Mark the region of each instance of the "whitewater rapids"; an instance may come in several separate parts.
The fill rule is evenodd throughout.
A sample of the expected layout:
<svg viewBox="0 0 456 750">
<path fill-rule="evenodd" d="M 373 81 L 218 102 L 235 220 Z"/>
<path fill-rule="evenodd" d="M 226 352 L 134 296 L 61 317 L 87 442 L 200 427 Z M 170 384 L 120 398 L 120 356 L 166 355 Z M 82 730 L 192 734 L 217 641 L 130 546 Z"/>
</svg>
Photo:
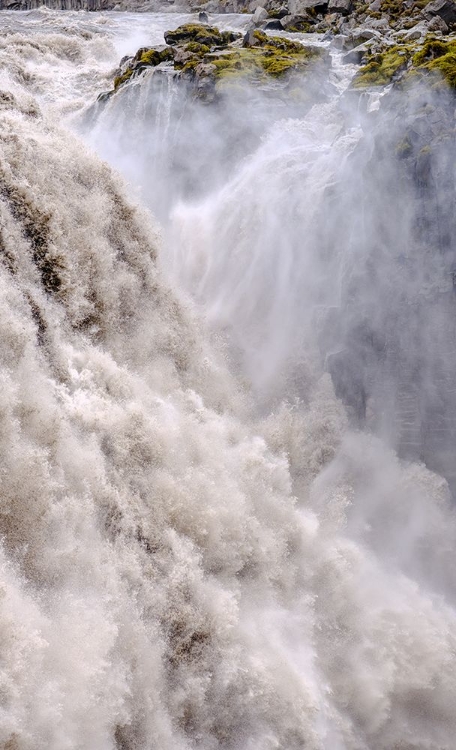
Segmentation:
<svg viewBox="0 0 456 750">
<path fill-rule="evenodd" d="M 217 269 L 211 231 L 221 205 L 209 203 L 198 212 L 181 202 L 164 234 L 171 258 L 159 264 L 164 240 L 151 216 L 116 172 L 73 132 L 72 118 L 102 91 L 124 49 L 158 39 L 170 17 L 38 12 L 2 15 L 6 32 L 0 42 L 0 536 L 0 746 L 6 750 L 302 750 L 454 750 L 456 731 L 455 523 L 447 481 L 418 463 L 405 463 L 376 435 L 350 429 L 348 417 L 311 343 L 299 354 L 300 398 L 255 402 L 258 384 L 248 366 L 237 369 L 223 339 L 209 331 L 211 319 L 232 326 L 235 343 L 244 352 L 255 335 L 248 312 L 214 295 L 219 279 L 226 278 L 222 293 L 238 285 L 236 268 Z M 203 277 L 195 269 L 189 225 L 202 234 Z M 249 174 L 258 168 L 255 155 L 235 176 L 247 201 Z M 295 138 L 313 128 L 309 123 L 291 126 L 285 147 L 300 157 Z M 195 277 L 200 284 L 195 304 L 186 297 Z M 352 131 L 339 146 L 349 151 L 356 138 Z M 275 355 L 275 346 L 259 353 L 267 359 Z M 222 231 L 232 237 L 228 214 Z"/>
</svg>

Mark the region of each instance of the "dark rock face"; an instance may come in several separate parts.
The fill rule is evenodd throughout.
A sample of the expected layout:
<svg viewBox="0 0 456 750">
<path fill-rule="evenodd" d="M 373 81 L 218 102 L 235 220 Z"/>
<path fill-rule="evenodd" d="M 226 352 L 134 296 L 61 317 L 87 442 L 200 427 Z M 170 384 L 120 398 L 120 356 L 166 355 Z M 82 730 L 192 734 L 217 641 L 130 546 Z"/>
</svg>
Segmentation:
<svg viewBox="0 0 456 750">
<path fill-rule="evenodd" d="M 195 96 L 203 101 L 211 102 L 221 94 L 224 84 L 242 81 L 247 89 L 253 84 L 267 86 L 269 79 L 282 79 L 281 90 L 285 96 L 294 73 L 301 76 L 310 68 L 317 77 L 316 63 L 321 61 L 323 68 L 329 57 L 321 48 L 307 47 L 300 43 L 281 37 L 269 36 L 258 29 L 249 29 L 241 43 L 241 34 L 233 32 L 220 32 L 218 28 L 197 24 L 186 24 L 164 34 L 168 46 L 139 49 L 133 57 L 123 58 L 114 80 L 114 89 L 99 96 L 98 101 L 104 103 L 125 84 L 155 68 L 172 75 L 176 80 L 184 80 Z M 325 87 L 320 80 L 318 96 L 326 96 Z M 280 99 L 280 91 L 275 91 Z"/>
<path fill-rule="evenodd" d="M 298 16 L 305 15 L 307 11 L 312 10 L 316 12 L 325 12 L 328 7 L 328 2 L 323 1 L 319 0 L 289 0 L 288 7 L 291 15 Z"/>
<path fill-rule="evenodd" d="M 348 406 L 353 420 L 361 425 L 368 423 L 389 436 L 401 456 L 415 460 L 424 460 L 429 467 L 443 474 L 456 490 L 456 470 L 448 449 L 456 439 L 456 403 L 453 390 L 453 373 L 456 367 L 456 265 L 454 196 L 456 192 L 454 126 L 454 101 L 449 91 L 432 94 L 426 86 L 418 86 L 409 98 L 396 89 L 386 96 L 376 119 L 371 122 L 375 137 L 363 139 L 351 157 L 354 174 L 358 174 L 358 182 L 328 197 L 327 211 L 340 216 L 337 236 L 328 237 L 328 244 L 346 245 L 344 252 L 357 259 L 343 284 L 339 314 L 328 323 L 328 351 L 324 354 L 338 394 Z M 370 228 L 368 237 L 347 218 L 348 205 L 362 207 L 363 222 Z"/>
<path fill-rule="evenodd" d="M 439 16 L 447 25 L 451 25 L 456 22 L 456 3 L 452 0 L 434 0 L 426 6 L 425 11 L 427 16 Z"/>
<path fill-rule="evenodd" d="M 236 40 L 240 36 L 232 32 L 220 32 L 217 28 L 198 24 L 186 24 L 173 31 L 167 31 L 164 36 L 165 40 L 168 45 L 175 45 L 181 43 L 188 43 L 193 42 L 204 45 L 211 46 L 218 46 L 222 47 Z"/>
<path fill-rule="evenodd" d="M 352 0 L 329 0 L 328 11 L 331 13 L 340 13 L 343 15 L 348 15 L 352 9 Z"/>
</svg>

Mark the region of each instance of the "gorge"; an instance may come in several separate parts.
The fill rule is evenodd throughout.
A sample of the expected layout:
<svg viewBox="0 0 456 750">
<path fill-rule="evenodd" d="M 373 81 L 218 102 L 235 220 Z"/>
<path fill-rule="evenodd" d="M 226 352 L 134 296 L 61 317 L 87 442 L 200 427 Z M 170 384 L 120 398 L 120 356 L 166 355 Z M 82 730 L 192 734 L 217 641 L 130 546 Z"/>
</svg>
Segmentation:
<svg viewBox="0 0 456 750">
<path fill-rule="evenodd" d="M 345 10 L 286 13 L 319 29 L 265 28 L 282 14 L 220 13 L 201 25 L 196 12 L 2 11 L 0 49 L 0 415 L 2 449 L 0 520 L 0 747 L 6 750 L 392 750 L 453 750 L 456 730 L 455 402 L 455 160 L 454 37 L 448 1 L 439 6 Z"/>
</svg>

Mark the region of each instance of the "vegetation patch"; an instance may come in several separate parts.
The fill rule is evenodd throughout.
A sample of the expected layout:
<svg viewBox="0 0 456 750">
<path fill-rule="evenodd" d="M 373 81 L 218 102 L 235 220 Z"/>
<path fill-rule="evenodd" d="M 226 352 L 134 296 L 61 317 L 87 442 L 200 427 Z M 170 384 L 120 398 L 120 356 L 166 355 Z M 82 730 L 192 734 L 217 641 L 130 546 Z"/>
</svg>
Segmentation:
<svg viewBox="0 0 456 750">
<path fill-rule="evenodd" d="M 431 71 L 435 73 L 440 73 L 446 83 L 453 88 L 456 88 L 456 39 L 445 41 L 433 38 L 426 40 L 422 49 L 415 54 L 412 61 L 414 66 L 423 71 Z"/>
<path fill-rule="evenodd" d="M 292 70 L 301 70 L 307 67 L 311 61 L 320 56 L 318 51 L 306 49 L 301 45 L 297 45 L 301 48 L 291 51 L 284 49 L 279 49 L 273 45 L 268 44 L 260 48 L 254 47 L 235 50 L 230 54 L 216 58 L 212 56 L 210 60 L 215 67 L 215 76 L 217 80 L 232 78 L 242 78 L 259 79 L 269 77 L 280 77 Z"/>
<path fill-rule="evenodd" d="M 353 87 L 358 88 L 386 85 L 396 78 L 401 79 L 401 84 L 407 86 L 416 78 L 434 76 L 436 86 L 447 85 L 456 89 L 456 38 L 446 40 L 428 35 L 423 45 L 415 43 L 403 43 L 371 56 L 366 65 L 362 67 L 354 78 Z"/>
<path fill-rule="evenodd" d="M 356 88 L 362 88 L 372 86 L 386 85 L 392 81 L 394 77 L 406 68 L 412 54 L 408 45 L 397 45 L 381 53 L 376 54 L 371 57 L 365 66 L 362 67 L 354 78 L 353 85 Z"/>
<path fill-rule="evenodd" d="M 171 45 L 164 48 L 141 48 L 129 62 L 128 66 L 114 79 L 114 92 L 134 75 L 142 73 L 146 66 L 155 66 L 166 60 L 173 60 L 175 69 L 190 80 L 205 78 L 214 85 L 222 81 L 237 79 L 265 80 L 269 77 L 278 78 L 293 70 L 302 70 L 324 53 L 320 49 L 304 47 L 301 43 L 277 36 L 269 36 L 258 29 L 247 33 L 240 47 L 239 35 L 231 32 L 220 32 L 217 28 L 196 24 L 186 24 L 171 32 L 166 32 L 165 37 Z M 197 95 L 204 99 L 206 87 L 198 86 Z M 110 92 L 102 96 L 108 100 Z"/>
<path fill-rule="evenodd" d="M 180 26 L 176 30 L 165 32 L 165 40 L 168 45 L 173 45 L 193 42 L 210 47 L 224 47 L 238 39 L 242 35 L 229 31 L 221 32 L 218 28 L 199 24 L 185 24 Z"/>
<path fill-rule="evenodd" d="M 125 83 L 132 77 L 135 68 L 129 67 L 123 74 L 119 75 L 114 78 L 114 91 L 117 91 L 118 88 Z"/>
</svg>

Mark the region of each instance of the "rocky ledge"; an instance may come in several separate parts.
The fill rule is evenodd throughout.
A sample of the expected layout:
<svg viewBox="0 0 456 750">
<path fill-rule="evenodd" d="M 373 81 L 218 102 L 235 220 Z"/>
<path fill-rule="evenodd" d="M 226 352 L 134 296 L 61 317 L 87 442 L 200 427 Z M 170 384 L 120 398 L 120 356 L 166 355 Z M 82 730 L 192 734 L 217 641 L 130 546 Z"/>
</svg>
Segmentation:
<svg viewBox="0 0 456 750">
<path fill-rule="evenodd" d="M 212 26 L 197 23 L 183 25 L 174 30 L 165 33 L 166 46 L 140 48 L 133 57 L 123 58 L 114 79 L 113 90 L 100 95 L 99 99 L 104 102 L 127 83 L 144 74 L 152 68 L 157 68 L 187 82 L 190 86 L 194 96 L 203 101 L 211 102 L 223 93 L 224 87 L 248 83 L 261 86 L 280 79 L 284 90 L 289 87 L 294 74 L 301 74 L 311 69 L 315 72 L 317 63 L 324 64 L 329 60 L 326 52 L 320 48 L 305 45 L 300 42 L 276 36 L 269 36 L 259 29 L 251 29 L 244 35 L 227 31 L 223 32 Z"/>
</svg>

